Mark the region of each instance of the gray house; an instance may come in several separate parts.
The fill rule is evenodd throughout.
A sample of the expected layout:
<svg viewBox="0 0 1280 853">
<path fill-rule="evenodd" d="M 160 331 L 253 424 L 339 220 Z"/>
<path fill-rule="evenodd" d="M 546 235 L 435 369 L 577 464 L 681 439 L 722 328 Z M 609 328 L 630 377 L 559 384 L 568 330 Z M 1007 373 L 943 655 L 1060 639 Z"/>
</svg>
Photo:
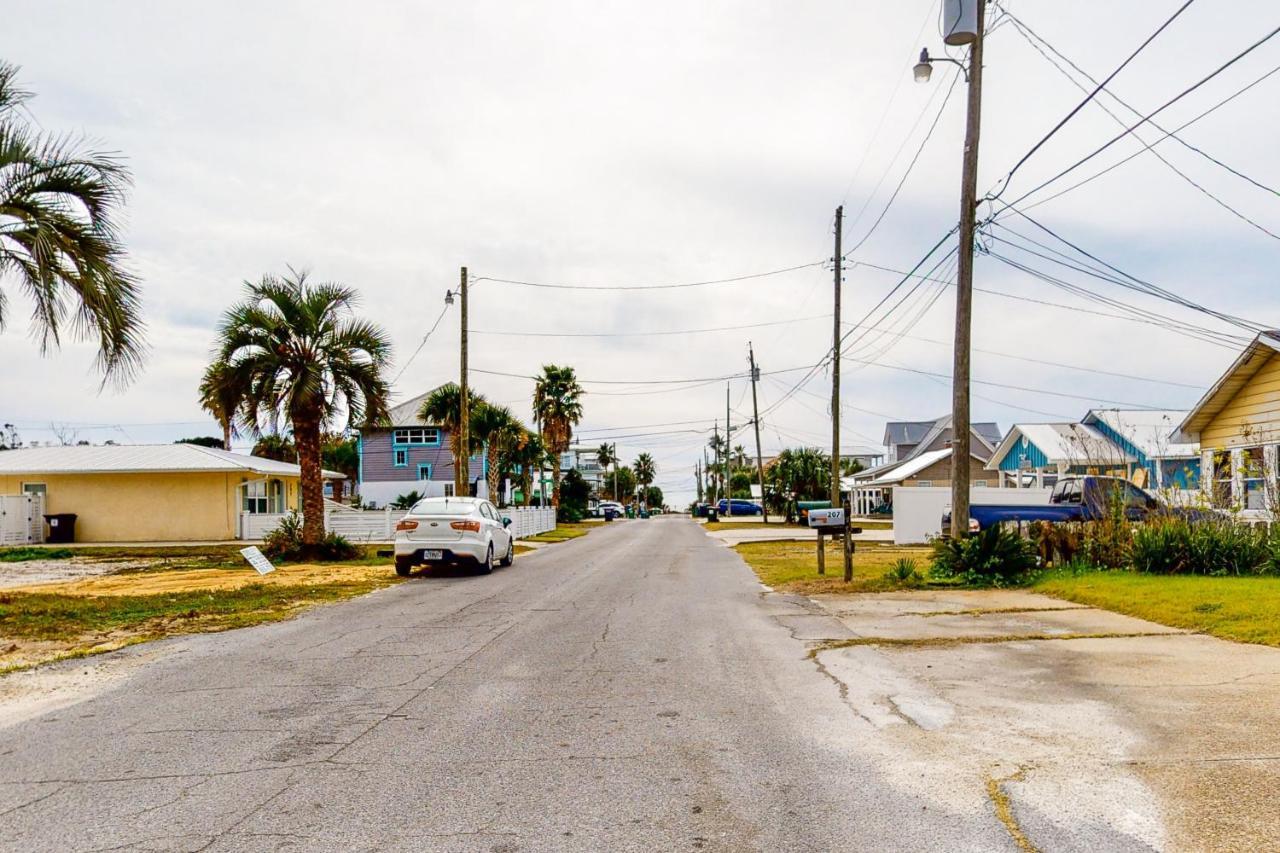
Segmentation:
<svg viewBox="0 0 1280 853">
<path fill-rule="evenodd" d="M 454 467 L 448 430 L 420 419 L 419 412 L 431 392 L 425 392 L 391 409 L 389 427 L 384 429 L 364 429 L 358 434 L 360 462 L 358 491 L 364 502 L 383 506 L 414 490 L 424 496 L 454 495 Z M 486 469 L 483 452 L 471 457 L 468 477 L 471 494 L 487 498 Z"/>
</svg>

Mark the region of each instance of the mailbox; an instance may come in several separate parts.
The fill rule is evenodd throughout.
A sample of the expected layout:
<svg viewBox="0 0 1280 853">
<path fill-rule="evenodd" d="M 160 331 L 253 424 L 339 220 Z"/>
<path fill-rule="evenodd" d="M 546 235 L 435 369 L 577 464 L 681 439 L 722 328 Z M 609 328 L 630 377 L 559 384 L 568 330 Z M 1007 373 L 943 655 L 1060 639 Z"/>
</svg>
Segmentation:
<svg viewBox="0 0 1280 853">
<path fill-rule="evenodd" d="M 843 528 L 846 523 L 845 512 L 843 508 L 825 508 L 823 509 L 813 509 L 808 511 L 808 526 L 812 528 Z"/>
</svg>

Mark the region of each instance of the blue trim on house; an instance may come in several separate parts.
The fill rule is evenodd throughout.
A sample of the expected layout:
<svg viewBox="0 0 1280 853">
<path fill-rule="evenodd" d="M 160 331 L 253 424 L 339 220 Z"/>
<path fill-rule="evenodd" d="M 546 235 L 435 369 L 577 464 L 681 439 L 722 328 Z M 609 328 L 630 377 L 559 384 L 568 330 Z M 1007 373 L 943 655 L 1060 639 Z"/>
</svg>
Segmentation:
<svg viewBox="0 0 1280 853">
<path fill-rule="evenodd" d="M 1051 467 L 1047 455 L 1023 434 L 1013 445 L 999 463 L 999 470 L 1006 472 L 1016 472 L 1020 470 L 1023 459 L 1028 460 L 1033 469 Z"/>
<path fill-rule="evenodd" d="M 1143 467 L 1147 469 L 1150 483 L 1154 485 L 1156 481 L 1156 473 L 1155 464 L 1139 449 L 1104 421 L 1099 418 L 1095 418 L 1087 424 L 1097 430 L 1106 438 L 1125 452 L 1134 457 L 1137 461 L 1136 465 L 1132 464 L 1128 466 L 1130 475 L 1136 467 Z"/>
<path fill-rule="evenodd" d="M 393 450 L 398 449 L 405 449 L 415 447 L 441 447 L 443 432 L 439 427 L 416 427 L 412 428 L 400 427 L 392 428 L 388 437 L 391 443 Z M 397 431 L 406 430 L 411 429 L 431 429 L 435 430 L 436 438 L 434 442 L 397 442 L 395 437 Z"/>
<path fill-rule="evenodd" d="M 408 459 L 409 453 L 407 448 L 403 447 L 393 447 L 393 467 L 401 468 L 408 467 Z M 402 456 L 399 454 L 403 454 L 403 462 L 401 460 Z"/>
<path fill-rule="evenodd" d="M 433 466 L 429 463 L 419 463 L 417 467 L 419 481 L 430 481 L 432 478 L 432 472 Z M 422 477 L 425 469 L 426 476 Z"/>
</svg>

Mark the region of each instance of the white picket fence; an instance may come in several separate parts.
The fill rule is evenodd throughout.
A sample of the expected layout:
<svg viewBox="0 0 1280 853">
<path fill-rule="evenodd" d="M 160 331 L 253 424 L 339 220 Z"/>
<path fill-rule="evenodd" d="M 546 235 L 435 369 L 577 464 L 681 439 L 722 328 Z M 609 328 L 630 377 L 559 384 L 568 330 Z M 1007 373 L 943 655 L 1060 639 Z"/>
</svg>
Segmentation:
<svg viewBox="0 0 1280 853">
<path fill-rule="evenodd" d="M 0 496 L 0 545 L 6 546 L 36 544 L 44 542 L 44 522 L 43 518 L 44 498 L 38 494 L 12 495 Z"/>
<path fill-rule="evenodd" d="M 404 510 L 385 509 L 364 511 L 337 508 L 331 505 L 326 507 L 325 520 L 326 530 L 336 533 L 354 542 L 391 542 L 394 538 L 396 523 L 407 514 Z M 509 507 L 498 511 L 501 515 L 512 519 L 511 529 L 517 539 L 556 529 L 555 508 Z M 261 540 L 279 524 L 286 514 L 260 514 L 242 513 L 239 519 L 238 538 L 246 540 Z"/>
</svg>

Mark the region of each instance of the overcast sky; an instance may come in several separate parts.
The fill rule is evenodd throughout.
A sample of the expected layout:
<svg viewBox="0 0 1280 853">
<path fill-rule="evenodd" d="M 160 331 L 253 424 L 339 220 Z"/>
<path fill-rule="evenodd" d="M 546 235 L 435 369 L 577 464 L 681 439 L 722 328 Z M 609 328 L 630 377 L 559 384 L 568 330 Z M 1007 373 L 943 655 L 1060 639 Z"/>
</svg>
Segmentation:
<svg viewBox="0 0 1280 853">
<path fill-rule="evenodd" d="M 49 440 L 55 423 L 91 441 L 161 441 L 218 430 L 199 410 L 195 390 L 221 312 L 239 296 L 243 281 L 293 266 L 359 289 L 362 313 L 386 327 L 396 345 L 397 373 L 438 316 L 463 264 L 476 276 L 550 283 L 630 286 L 734 277 L 830 259 L 834 207 L 847 206 L 846 247 L 859 243 L 881 212 L 945 99 L 955 68 L 939 62 L 930 85 L 913 84 L 910 71 L 922 46 L 943 55 L 933 0 L 652 3 L 578 2 L 8 2 L 0 35 L 0 57 L 20 64 L 33 115 L 48 131 L 85 133 L 126 154 L 136 178 L 126 221 L 132 263 L 143 282 L 152 351 L 146 371 L 128 390 L 99 392 L 86 344 L 40 358 L 24 324 L 29 308 L 6 280 L 12 323 L 0 337 L 0 420 L 18 424 L 24 439 Z M 725 382 L 669 386 L 596 383 L 744 375 L 749 339 L 765 372 L 812 366 L 830 346 L 831 271 L 823 266 L 733 284 L 640 292 L 537 289 L 479 280 L 472 291 L 472 366 L 483 370 L 532 375 L 544 363 L 571 363 L 586 384 L 584 438 L 685 431 L 617 440 L 625 461 L 648 449 L 672 504 L 692 493 L 692 467 L 714 419 L 724 419 Z M 974 379 L 1015 386 L 975 385 L 974 419 L 1013 423 L 1079 418 L 1095 404 L 1189 408 L 1236 353 L 1170 329 L 1099 315 L 1115 312 L 981 256 L 975 278 L 979 291 L 974 310 Z M 1045 225 L 1127 272 L 1221 311 L 1280 325 L 1279 243 L 1213 201 L 1147 152 L 1091 183 L 1029 211 Z M 865 339 L 845 367 L 845 447 L 879 444 L 886 417 L 927 419 L 950 409 L 949 381 L 886 366 L 949 374 L 954 288 L 925 282 L 884 325 L 898 335 Z M 1006 22 L 988 40 L 979 191 L 990 189 L 1083 96 Z M 1111 89 L 1137 108 L 1151 111 L 1280 24 L 1274 2 L 1201 2 L 1197 2 L 1114 80 Z M 964 82 L 958 83 L 892 208 L 850 260 L 907 270 L 956 223 L 964 116 Z M 1009 2 L 1012 13 L 1085 71 L 1102 78 L 1181 4 L 1176 2 Z M 1280 73 L 1179 134 L 1185 140 L 1263 185 L 1280 186 Z M 771 408 L 805 373 L 785 371 L 761 380 L 764 450 L 829 443 L 829 375 L 820 373 L 781 407 Z M 1018 170 L 1003 198 L 1011 201 L 1113 137 L 1121 126 L 1091 104 Z M 1203 188 L 1270 231 L 1280 233 L 1280 200 L 1169 139 L 1155 149 Z M 1280 64 L 1280 36 L 1159 116 L 1171 130 Z M 400 400 L 457 377 L 458 316 L 451 311 L 394 388 Z M 995 249 L 1114 299 L 1229 334 L 1246 333 L 1222 322 L 995 245 Z M 901 277 L 863 265 L 846 270 L 844 320 L 860 321 Z M 527 417 L 532 381 L 475 374 L 475 387 Z M 1141 148 L 1130 138 L 1025 203 L 1030 205 Z M 594 338 L 581 335 L 779 324 L 703 334 Z M 741 377 L 728 383 L 736 423 L 750 413 L 749 385 Z M 1043 242 L 1051 239 L 1015 216 L 1004 223 Z M 1016 360 L 1007 355 L 1077 365 L 1078 370 Z"/>
</svg>

